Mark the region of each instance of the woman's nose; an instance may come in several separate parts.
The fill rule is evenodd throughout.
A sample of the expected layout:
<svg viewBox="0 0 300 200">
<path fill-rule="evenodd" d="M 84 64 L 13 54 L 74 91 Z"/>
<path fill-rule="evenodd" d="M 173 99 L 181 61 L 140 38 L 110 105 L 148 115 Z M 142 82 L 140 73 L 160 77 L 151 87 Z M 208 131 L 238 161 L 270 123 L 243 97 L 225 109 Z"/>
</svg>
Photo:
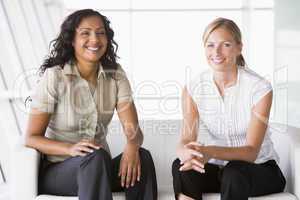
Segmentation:
<svg viewBox="0 0 300 200">
<path fill-rule="evenodd" d="M 214 53 L 218 55 L 220 55 L 222 51 L 222 49 L 221 45 L 216 45 L 214 49 Z"/>
<path fill-rule="evenodd" d="M 99 40 L 99 38 L 95 32 L 93 32 L 92 34 L 91 32 L 89 39 L 90 41 L 94 41 L 98 42 Z"/>
</svg>

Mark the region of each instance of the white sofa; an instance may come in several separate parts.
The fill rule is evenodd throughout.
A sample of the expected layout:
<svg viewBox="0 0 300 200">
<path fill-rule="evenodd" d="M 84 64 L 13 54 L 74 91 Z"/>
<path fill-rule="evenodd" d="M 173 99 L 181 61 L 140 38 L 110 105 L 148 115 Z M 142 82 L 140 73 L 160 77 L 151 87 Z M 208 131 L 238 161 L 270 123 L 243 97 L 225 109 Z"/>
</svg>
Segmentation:
<svg viewBox="0 0 300 200">
<path fill-rule="evenodd" d="M 180 127 L 180 120 L 165 120 L 163 121 L 145 121 L 140 124 L 144 132 L 145 138 L 143 146 L 151 151 L 155 163 L 158 182 L 159 200 L 169 200 L 174 199 L 172 187 L 171 165 L 175 157 L 175 147 L 179 137 Z M 293 200 L 300 199 L 300 129 L 277 124 L 271 124 L 270 127 L 273 131 L 273 140 L 276 148 L 281 160 L 280 165 L 287 179 L 287 186 L 285 192 L 276 194 L 253 198 L 249 199 L 256 200 Z M 68 197 L 45 195 L 37 195 L 37 179 L 39 160 L 39 154 L 36 150 L 24 147 L 24 145 L 18 145 L 13 151 L 11 157 L 11 171 L 10 190 L 11 200 L 78 200 L 78 197 Z M 122 150 L 125 140 L 121 132 L 121 127 L 118 122 L 113 122 L 110 129 L 110 133 L 108 138 L 113 155 L 119 154 Z M 204 200 L 216 200 L 220 199 L 220 194 L 204 194 Z M 125 199 L 123 193 L 114 193 L 114 200 L 121 200 Z M 204 134 L 199 137 L 205 137 Z"/>
</svg>

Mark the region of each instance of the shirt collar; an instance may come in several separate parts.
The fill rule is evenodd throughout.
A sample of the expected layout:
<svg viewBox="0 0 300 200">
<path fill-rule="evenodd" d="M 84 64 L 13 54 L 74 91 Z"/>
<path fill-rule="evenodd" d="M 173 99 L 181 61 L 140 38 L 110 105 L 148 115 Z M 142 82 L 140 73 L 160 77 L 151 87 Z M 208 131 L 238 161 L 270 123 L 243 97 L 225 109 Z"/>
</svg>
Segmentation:
<svg viewBox="0 0 300 200">
<path fill-rule="evenodd" d="M 106 73 L 103 68 L 102 64 L 100 62 L 99 66 L 98 77 L 97 75 L 98 79 L 99 80 L 101 76 L 102 73 L 105 80 L 106 78 Z"/>
<path fill-rule="evenodd" d="M 76 64 L 66 63 L 63 69 L 64 74 L 67 75 L 72 75 L 80 77 L 80 74 L 77 67 L 76 68 Z M 97 79 L 99 80 L 101 76 L 102 73 L 103 75 L 103 76 L 106 80 L 106 74 L 101 63 L 99 65 L 98 75 L 97 73 Z"/>
<path fill-rule="evenodd" d="M 238 87 L 240 83 L 240 77 L 242 72 L 243 66 L 238 66 L 237 69 L 237 80 L 235 85 L 231 86 L 232 87 Z M 214 77 L 213 75 L 213 71 L 210 67 L 209 73 L 210 72 L 209 78 L 211 82 L 215 85 Z"/>
</svg>

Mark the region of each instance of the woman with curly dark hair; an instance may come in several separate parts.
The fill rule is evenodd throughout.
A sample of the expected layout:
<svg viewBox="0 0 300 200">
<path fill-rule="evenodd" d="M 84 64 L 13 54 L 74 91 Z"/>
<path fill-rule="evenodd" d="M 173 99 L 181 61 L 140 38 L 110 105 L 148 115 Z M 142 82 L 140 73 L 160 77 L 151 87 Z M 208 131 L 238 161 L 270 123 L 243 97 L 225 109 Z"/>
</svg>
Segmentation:
<svg viewBox="0 0 300 200">
<path fill-rule="evenodd" d="M 109 20 L 98 12 L 90 9 L 83 9 L 75 12 L 68 16 L 62 24 L 60 33 L 56 39 L 52 41 L 53 46 L 49 56 L 45 60 L 40 69 L 42 75 L 32 98 L 31 108 L 26 135 L 26 146 L 34 148 L 45 155 L 41 165 L 39 177 L 39 193 L 63 196 L 79 196 L 79 200 L 112 200 L 112 192 L 119 191 L 125 191 L 126 199 L 147 200 L 157 200 L 157 185 L 153 161 L 150 152 L 140 147 L 143 141 L 143 135 L 139 126 L 137 114 L 132 98 L 131 87 L 124 71 L 116 61 L 117 57 L 116 53 L 118 45 L 113 39 L 114 33 L 110 26 Z M 123 153 L 115 158 L 111 158 L 109 147 L 106 141 L 107 127 L 112 118 L 114 109 L 116 109 L 127 140 Z"/>
</svg>

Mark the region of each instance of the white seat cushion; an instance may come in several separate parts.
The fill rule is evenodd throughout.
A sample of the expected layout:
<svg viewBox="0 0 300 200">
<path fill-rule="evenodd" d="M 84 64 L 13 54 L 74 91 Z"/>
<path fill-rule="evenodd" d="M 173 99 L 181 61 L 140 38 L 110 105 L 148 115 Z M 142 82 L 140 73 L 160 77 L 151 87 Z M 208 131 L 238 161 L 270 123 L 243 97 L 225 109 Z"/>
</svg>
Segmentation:
<svg viewBox="0 0 300 200">
<path fill-rule="evenodd" d="M 258 197 L 253 198 L 249 198 L 249 200 L 297 200 L 297 198 L 293 195 L 289 193 L 277 193 L 279 194 L 275 194 Z M 78 197 L 70 197 L 60 196 L 44 195 L 40 195 L 35 199 L 38 200 L 78 200 Z M 158 200 L 170 200 L 174 199 L 173 191 L 159 191 L 159 196 Z M 208 194 L 204 194 L 203 196 L 203 200 L 220 200 L 220 195 L 216 193 L 210 193 Z M 116 200 L 125 200 L 124 194 L 122 193 L 114 193 L 113 195 L 113 199 Z"/>
<path fill-rule="evenodd" d="M 72 197 L 62 196 L 44 195 L 40 195 L 34 200 L 78 200 L 78 197 Z M 159 195 L 158 199 L 161 200 L 170 200 L 174 199 L 174 195 L 172 190 L 170 190 L 162 189 L 161 191 L 160 189 L 158 193 Z M 124 193 L 120 192 L 116 193 L 113 193 L 113 200 L 125 200 L 125 198 Z"/>
<path fill-rule="evenodd" d="M 293 195 L 289 193 L 276 193 L 278 194 L 264 195 L 266 196 L 254 197 L 248 199 L 250 200 L 297 200 L 297 198 Z M 214 193 L 203 194 L 203 200 L 220 200 L 220 194 Z"/>
</svg>

